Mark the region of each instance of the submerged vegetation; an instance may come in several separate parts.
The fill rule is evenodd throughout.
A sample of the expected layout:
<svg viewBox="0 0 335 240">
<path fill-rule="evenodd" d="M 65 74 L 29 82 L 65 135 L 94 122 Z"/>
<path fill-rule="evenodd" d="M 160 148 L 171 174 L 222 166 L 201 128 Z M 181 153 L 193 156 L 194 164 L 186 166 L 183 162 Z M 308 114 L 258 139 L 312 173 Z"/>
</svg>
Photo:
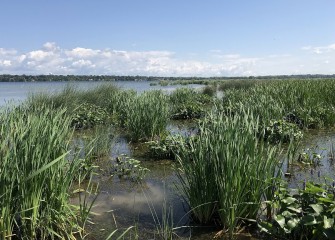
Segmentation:
<svg viewBox="0 0 335 240">
<path fill-rule="evenodd" d="M 225 238 L 234 239 L 239 229 L 261 229 L 256 234 L 258 238 L 295 239 L 303 231 L 303 239 L 332 239 L 334 228 L 334 183 L 322 183 L 306 182 L 302 190 L 289 189 L 283 175 L 283 164 L 297 164 L 312 168 L 318 165 L 321 157 L 316 150 L 298 153 L 297 148 L 307 129 L 331 129 L 335 123 L 335 80 L 330 79 L 298 80 L 266 80 L 247 79 L 209 82 L 202 91 L 186 88 L 180 88 L 169 94 L 159 91 L 139 92 L 119 89 L 110 83 L 92 90 L 80 91 L 68 85 L 61 93 L 32 95 L 22 106 L 3 108 L 0 117 L 0 196 L 0 239 L 79 239 L 85 236 L 85 227 L 92 205 L 88 205 L 86 190 L 75 186 L 90 185 L 91 181 L 99 181 L 99 176 L 92 180 L 92 174 L 102 172 L 110 177 L 117 176 L 125 181 L 140 182 L 145 178 L 148 169 L 130 156 L 121 155 L 110 157 L 113 136 L 120 132 L 136 148 L 144 149 L 143 158 L 175 160 L 175 171 L 180 181 L 176 184 L 190 209 L 192 221 L 201 225 L 214 225 L 223 230 Z M 188 135 L 176 134 L 168 130 L 168 124 L 174 121 L 193 121 L 196 131 Z M 172 211 L 167 214 L 166 225 L 158 228 L 169 234 L 157 234 L 166 240 L 178 236 L 171 231 L 175 228 L 170 225 Z M 88 128 L 93 132 L 94 138 L 82 140 L 83 134 Z M 70 198 L 74 195 L 79 195 L 79 206 L 70 205 Z M 131 227 L 121 236 L 125 239 L 137 227 Z M 328 158 L 333 159 L 333 144 Z M 108 165 L 108 171 L 100 170 Z"/>
</svg>

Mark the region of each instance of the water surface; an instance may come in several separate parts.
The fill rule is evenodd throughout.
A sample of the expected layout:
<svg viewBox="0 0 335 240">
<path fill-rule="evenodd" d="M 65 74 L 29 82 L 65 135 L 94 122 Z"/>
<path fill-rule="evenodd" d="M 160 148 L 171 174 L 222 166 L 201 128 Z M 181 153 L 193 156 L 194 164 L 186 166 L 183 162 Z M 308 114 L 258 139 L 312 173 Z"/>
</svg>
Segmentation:
<svg viewBox="0 0 335 240">
<path fill-rule="evenodd" d="M 193 84 L 185 86 L 180 85 L 166 86 L 162 86 L 158 85 L 154 86 L 149 85 L 153 82 L 145 81 L 117 81 L 113 82 L 95 81 L 83 81 L 69 82 L 63 81 L 65 82 L 0 82 L 0 106 L 10 102 L 19 103 L 27 99 L 28 95 L 36 93 L 47 92 L 54 93 L 63 90 L 66 86 L 71 85 L 79 89 L 86 90 L 91 89 L 96 87 L 107 83 L 111 83 L 124 89 L 132 89 L 138 92 L 141 92 L 151 90 L 162 90 L 167 92 L 171 92 L 177 88 L 184 87 L 200 88 L 204 86 Z"/>
</svg>

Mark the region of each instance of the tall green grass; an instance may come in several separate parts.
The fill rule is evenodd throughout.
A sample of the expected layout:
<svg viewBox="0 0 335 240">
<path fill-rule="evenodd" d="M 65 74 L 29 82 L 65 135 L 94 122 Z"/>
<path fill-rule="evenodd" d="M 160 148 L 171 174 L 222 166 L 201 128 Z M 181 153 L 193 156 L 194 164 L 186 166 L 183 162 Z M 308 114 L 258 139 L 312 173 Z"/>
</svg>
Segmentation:
<svg viewBox="0 0 335 240">
<path fill-rule="evenodd" d="M 272 120 L 277 120 L 285 118 L 290 113 L 295 114 L 305 128 L 317 128 L 334 126 L 335 122 L 335 95 L 333 94 L 335 90 L 335 79 L 324 79 L 320 80 L 279 80 L 267 82 L 263 81 L 246 90 L 227 90 L 224 95 L 223 102 L 224 109 L 229 109 L 238 113 L 241 105 L 248 107 L 254 114 L 259 116 L 260 120 L 266 125 Z"/>
<path fill-rule="evenodd" d="M 227 115 L 220 113 L 213 114 L 205 118 L 199 125 L 199 135 L 190 141 L 187 145 L 181 144 L 177 157 L 180 167 L 179 177 L 182 184 L 181 188 L 186 197 L 191 208 L 195 219 L 202 223 L 209 223 L 215 218 L 219 218 L 223 226 L 228 232 L 231 239 L 233 233 L 240 224 L 246 219 L 256 219 L 262 201 L 267 199 L 267 191 L 273 187 L 275 179 L 278 173 L 279 165 L 278 156 L 280 147 L 267 145 L 264 141 L 259 140 L 257 133 L 257 129 L 259 129 L 259 119 L 245 109 L 244 114 L 232 115 Z"/>
<path fill-rule="evenodd" d="M 80 165 L 76 157 L 68 158 L 69 150 L 69 142 L 72 132 L 70 128 L 70 118 L 66 116 L 65 110 L 54 111 L 47 107 L 40 108 L 36 111 L 22 107 L 6 109 L 0 116 L 0 202 L 1 209 L 0 214 L 0 239 L 53 239 L 57 238 L 70 239 L 75 239 L 76 233 L 82 230 L 77 219 L 77 215 L 69 203 L 69 192 Z"/>
<path fill-rule="evenodd" d="M 168 100 L 167 96 L 160 91 L 150 91 L 137 96 L 128 106 L 127 111 L 127 116 L 125 125 L 130 134 L 132 140 L 136 141 L 143 140 L 151 140 L 155 137 L 160 136 L 165 133 L 167 125 L 169 118 L 169 109 Z"/>
</svg>

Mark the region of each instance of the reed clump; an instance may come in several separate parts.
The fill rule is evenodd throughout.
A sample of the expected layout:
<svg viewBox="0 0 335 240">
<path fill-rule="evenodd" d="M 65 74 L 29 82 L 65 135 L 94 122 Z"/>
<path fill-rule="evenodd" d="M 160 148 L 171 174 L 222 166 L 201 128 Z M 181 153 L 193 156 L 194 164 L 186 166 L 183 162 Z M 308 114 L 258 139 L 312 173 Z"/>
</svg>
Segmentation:
<svg viewBox="0 0 335 240">
<path fill-rule="evenodd" d="M 79 171 L 80 162 L 74 155 L 69 162 L 69 144 L 72 132 L 69 127 L 71 119 L 65 114 L 65 110 L 55 111 L 45 106 L 34 110 L 20 106 L 15 108 L 7 108 L 0 116 L 0 202 L 1 209 L 0 214 L 0 239 L 53 239 L 57 238 L 74 239 L 76 234 L 82 231 L 77 212 L 72 207 L 69 203 L 69 191 L 73 184 L 74 178 Z"/>
<path fill-rule="evenodd" d="M 167 96 L 160 91 L 149 91 L 137 96 L 130 102 L 126 111 L 126 118 L 125 127 L 129 132 L 130 136 L 133 141 L 147 140 L 151 140 L 155 137 L 160 136 L 165 133 L 167 125 L 169 118 L 169 109 L 168 100 Z"/>
<path fill-rule="evenodd" d="M 199 125 L 199 133 L 197 137 L 191 140 L 186 144 L 181 143 L 178 150 L 177 159 L 180 165 L 179 178 L 181 181 L 181 189 L 184 194 L 192 210 L 195 220 L 204 224 L 212 222 L 215 219 L 219 219 L 224 229 L 226 229 L 231 239 L 234 231 L 242 224 L 245 219 L 257 219 L 262 200 L 267 200 L 268 193 L 275 184 L 275 178 L 278 173 L 279 165 L 278 156 L 280 148 L 277 146 L 270 145 L 260 139 L 256 130 L 259 129 L 259 119 L 248 110 L 244 110 L 243 114 L 233 115 L 228 116 L 219 112 L 206 117 Z"/>
<path fill-rule="evenodd" d="M 270 125 L 270 121 L 289 120 L 289 116 L 293 114 L 295 118 L 294 122 L 301 128 L 315 128 L 332 127 L 335 123 L 335 98 L 333 93 L 335 90 L 335 79 L 319 79 L 315 80 L 284 80 L 262 81 L 250 88 L 246 89 L 230 89 L 225 91 L 222 105 L 224 109 L 233 111 L 238 114 L 241 105 L 248 107 L 254 114 L 259 116 L 260 120 L 266 125 Z"/>
</svg>

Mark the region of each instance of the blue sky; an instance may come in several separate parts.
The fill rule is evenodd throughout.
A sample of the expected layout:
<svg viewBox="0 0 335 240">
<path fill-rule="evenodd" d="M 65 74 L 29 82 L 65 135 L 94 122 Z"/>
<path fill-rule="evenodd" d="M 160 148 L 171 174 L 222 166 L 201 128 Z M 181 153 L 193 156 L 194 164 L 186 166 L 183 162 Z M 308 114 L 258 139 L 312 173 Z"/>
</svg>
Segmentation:
<svg viewBox="0 0 335 240">
<path fill-rule="evenodd" d="M 1 10 L 0 21 L 0 74 L 90 74 L 176 76 L 239 76 L 289 74 L 335 74 L 335 0 L 254 0 L 250 1 L 244 0 L 164 0 L 106 0 L 92 1 L 85 0 L 57 1 L 35 0 L 29 1 L 5 0 L 0 3 Z"/>
</svg>

